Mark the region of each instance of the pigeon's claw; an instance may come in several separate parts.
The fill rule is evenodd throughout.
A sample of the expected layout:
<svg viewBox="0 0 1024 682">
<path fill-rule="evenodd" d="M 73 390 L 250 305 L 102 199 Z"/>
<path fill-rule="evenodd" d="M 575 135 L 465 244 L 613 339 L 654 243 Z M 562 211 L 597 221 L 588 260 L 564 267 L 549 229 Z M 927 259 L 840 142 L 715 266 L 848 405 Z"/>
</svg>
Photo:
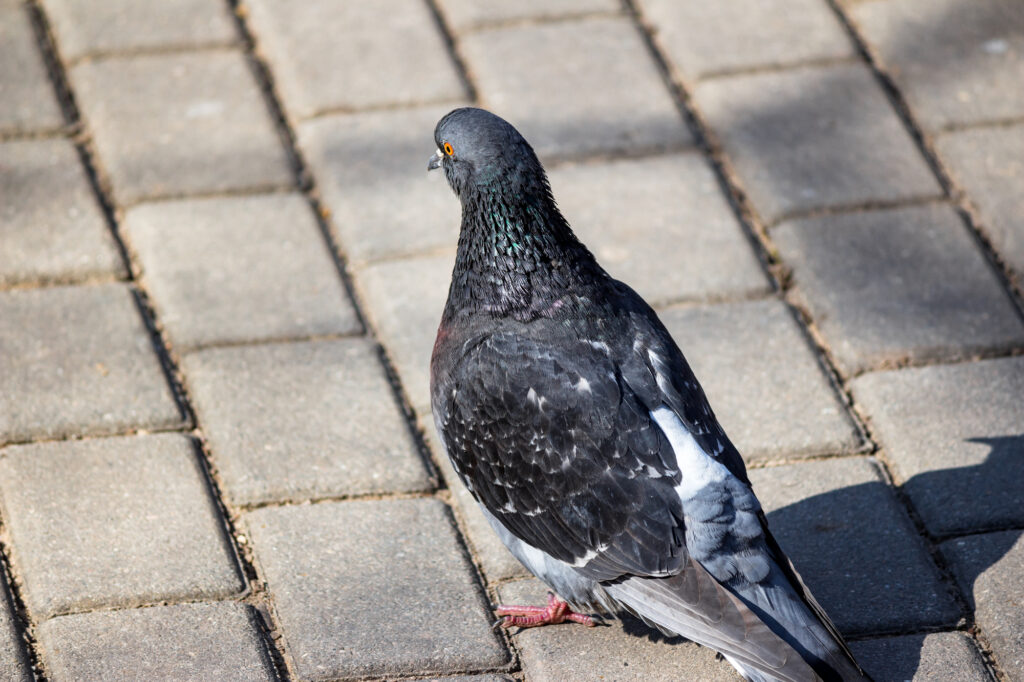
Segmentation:
<svg viewBox="0 0 1024 682">
<path fill-rule="evenodd" d="M 533 606 L 499 605 L 495 611 L 500 618 L 499 623 L 504 628 L 516 627 L 525 628 L 562 623 L 568 620 L 591 627 L 595 626 L 594 618 L 588 615 L 575 612 L 570 609 L 568 604 L 549 592 L 547 606 Z"/>
</svg>

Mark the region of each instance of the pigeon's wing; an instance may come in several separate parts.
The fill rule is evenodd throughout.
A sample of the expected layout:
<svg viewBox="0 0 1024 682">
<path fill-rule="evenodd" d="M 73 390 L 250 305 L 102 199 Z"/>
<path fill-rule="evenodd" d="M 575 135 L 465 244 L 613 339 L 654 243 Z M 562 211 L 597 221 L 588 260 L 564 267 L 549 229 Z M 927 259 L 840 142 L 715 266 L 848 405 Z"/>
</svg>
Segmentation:
<svg viewBox="0 0 1024 682">
<path fill-rule="evenodd" d="M 612 597 L 649 622 L 718 649 L 748 669 L 769 671 L 779 680 L 814 680 L 814 673 L 800 655 L 688 552 L 681 485 L 687 472 L 680 473 L 672 443 L 655 415 L 640 401 L 623 376 L 622 369 L 600 345 L 584 341 L 543 345 L 512 333 L 498 333 L 467 344 L 468 350 L 434 386 L 434 414 L 453 465 L 471 492 L 495 519 L 520 541 L 566 564 L 565 568 L 602 582 Z M 729 526 L 713 530 L 717 547 Z"/>
<path fill-rule="evenodd" d="M 697 378 L 673 339 L 656 314 L 644 300 L 624 283 L 615 282 L 621 308 L 629 311 L 626 324 L 632 340 L 631 350 L 619 359 L 624 380 L 640 402 L 652 411 L 663 405 L 672 410 L 703 452 L 724 465 L 733 476 L 745 485 L 750 485 L 742 457 L 719 423 Z"/>
<path fill-rule="evenodd" d="M 455 469 L 477 500 L 517 538 L 599 581 L 625 574 L 668 575 L 679 571 L 686 556 L 681 501 L 674 489 L 680 476 L 670 444 L 647 410 L 626 387 L 616 365 L 605 352 L 584 341 L 542 345 L 515 333 L 498 333 L 481 338 L 453 365 L 434 389 L 435 418 Z"/>
</svg>

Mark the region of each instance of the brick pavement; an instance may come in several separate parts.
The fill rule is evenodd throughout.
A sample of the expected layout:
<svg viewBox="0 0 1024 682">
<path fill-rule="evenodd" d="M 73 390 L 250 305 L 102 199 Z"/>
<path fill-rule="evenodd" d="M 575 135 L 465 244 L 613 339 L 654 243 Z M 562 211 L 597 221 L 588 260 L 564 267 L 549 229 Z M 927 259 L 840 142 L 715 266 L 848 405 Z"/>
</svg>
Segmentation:
<svg viewBox="0 0 1024 682">
<path fill-rule="evenodd" d="M 781 541 L 864 663 L 881 680 L 1023 680 L 1024 325 L 1021 318 L 1024 253 L 1024 8 L 1010 0 L 733 0 L 714 3 L 643 0 L 302 2 L 0 0 L 0 679 L 326 679 L 565 680 L 737 679 L 730 667 L 703 648 L 664 638 L 629 620 L 595 632 L 565 625 L 511 635 L 490 630 L 496 599 L 541 599 L 544 591 L 501 547 L 439 453 L 429 414 L 426 365 L 454 254 L 459 208 L 441 178 L 425 174 L 433 124 L 449 107 L 478 102 L 511 119 L 537 145 L 567 215 L 608 268 L 658 305 L 752 468 L 752 479 Z"/>
</svg>

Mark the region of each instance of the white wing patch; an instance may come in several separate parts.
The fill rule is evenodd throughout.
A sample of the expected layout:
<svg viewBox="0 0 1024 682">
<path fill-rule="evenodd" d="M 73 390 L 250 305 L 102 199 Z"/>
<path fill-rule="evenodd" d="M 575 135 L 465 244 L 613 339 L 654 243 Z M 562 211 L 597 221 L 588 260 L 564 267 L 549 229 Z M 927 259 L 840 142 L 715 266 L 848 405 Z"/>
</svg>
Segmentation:
<svg viewBox="0 0 1024 682">
<path fill-rule="evenodd" d="M 596 550 L 590 550 L 571 564 L 574 567 L 580 568 L 585 566 L 598 555 L 599 551 L 604 551 L 607 547 L 607 545 L 602 545 Z"/>
<path fill-rule="evenodd" d="M 726 467 L 703 450 L 675 413 L 667 407 L 660 407 L 651 412 L 651 416 L 665 434 L 675 454 L 678 466 L 682 474 L 681 483 L 674 488 L 684 502 L 693 498 L 700 490 L 709 485 L 721 483 L 729 477 L 730 473 Z"/>
</svg>

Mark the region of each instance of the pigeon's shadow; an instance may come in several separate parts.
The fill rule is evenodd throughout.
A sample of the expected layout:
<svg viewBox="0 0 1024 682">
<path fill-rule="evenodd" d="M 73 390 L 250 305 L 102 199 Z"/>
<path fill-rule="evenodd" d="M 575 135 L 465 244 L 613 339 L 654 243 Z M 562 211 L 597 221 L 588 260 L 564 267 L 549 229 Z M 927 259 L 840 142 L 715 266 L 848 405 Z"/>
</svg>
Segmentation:
<svg viewBox="0 0 1024 682">
<path fill-rule="evenodd" d="M 768 512 L 769 526 L 819 602 L 844 634 L 853 640 L 858 658 L 879 681 L 912 679 L 919 666 L 925 635 L 909 635 L 899 641 L 896 655 L 860 641 L 906 631 L 953 629 L 964 615 L 973 620 L 973 584 L 980 574 L 1003 557 L 1019 538 L 1023 512 L 1016 510 L 1016 521 L 1008 520 L 1015 510 L 1006 510 L 1007 516 L 989 523 L 977 518 L 970 527 L 950 535 L 922 537 L 896 492 L 881 479 L 839 488 Z M 956 506 L 993 495 L 1005 499 L 1024 499 L 1024 433 L 1010 436 L 971 438 L 965 442 L 986 444 L 991 448 L 984 461 L 976 465 L 925 472 L 910 478 L 899 488 L 913 509 L 915 501 L 937 496 Z M 969 567 L 956 566 L 955 586 L 930 553 L 928 545 L 970 533 L 1004 530 L 1017 526 L 1016 531 L 991 535 L 985 560 Z M 623 628 L 627 634 L 673 644 L 684 640 L 666 637 L 635 619 L 624 619 Z M 959 590 L 972 613 L 963 614 L 953 593 Z"/>
</svg>

